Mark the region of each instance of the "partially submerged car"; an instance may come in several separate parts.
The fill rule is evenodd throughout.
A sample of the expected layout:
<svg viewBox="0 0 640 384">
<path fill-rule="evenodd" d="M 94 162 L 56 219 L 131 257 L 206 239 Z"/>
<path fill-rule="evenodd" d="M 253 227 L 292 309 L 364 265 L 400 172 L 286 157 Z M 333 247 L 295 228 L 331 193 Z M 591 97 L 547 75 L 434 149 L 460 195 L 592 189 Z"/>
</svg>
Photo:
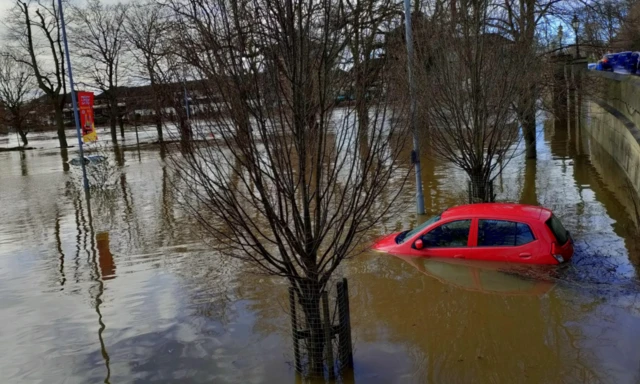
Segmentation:
<svg viewBox="0 0 640 384">
<path fill-rule="evenodd" d="M 559 264 L 568 261 L 573 255 L 573 240 L 558 218 L 547 208 L 517 204 L 485 203 L 460 206 L 448 209 L 439 215 L 433 217 L 412 230 L 391 234 L 377 241 L 372 248 L 378 251 L 399 255 L 433 257 L 536 264 Z"/>
</svg>

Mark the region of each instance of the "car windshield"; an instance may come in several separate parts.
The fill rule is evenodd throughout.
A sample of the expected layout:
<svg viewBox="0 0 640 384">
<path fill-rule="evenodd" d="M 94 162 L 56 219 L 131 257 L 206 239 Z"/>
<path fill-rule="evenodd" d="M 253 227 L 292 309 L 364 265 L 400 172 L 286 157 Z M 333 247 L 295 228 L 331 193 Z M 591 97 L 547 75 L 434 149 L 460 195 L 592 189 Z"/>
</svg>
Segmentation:
<svg viewBox="0 0 640 384">
<path fill-rule="evenodd" d="M 411 238 L 415 235 L 423 230 L 430 225 L 441 219 L 441 215 L 437 215 L 430 218 L 429 219 L 413 229 L 402 233 L 397 237 L 396 242 L 398 243 L 402 243 Z"/>
</svg>

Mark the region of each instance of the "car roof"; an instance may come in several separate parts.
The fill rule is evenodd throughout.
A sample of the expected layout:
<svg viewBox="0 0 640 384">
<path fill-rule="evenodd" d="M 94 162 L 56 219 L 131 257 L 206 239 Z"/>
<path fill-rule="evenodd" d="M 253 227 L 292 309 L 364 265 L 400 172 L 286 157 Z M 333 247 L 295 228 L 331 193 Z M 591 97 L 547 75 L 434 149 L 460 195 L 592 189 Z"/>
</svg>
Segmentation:
<svg viewBox="0 0 640 384">
<path fill-rule="evenodd" d="M 463 205 L 450 208 L 442 213 L 441 219 L 445 219 L 463 217 L 485 217 L 500 218 L 523 219 L 546 220 L 552 215 L 551 211 L 542 207 L 528 205 L 507 203 L 482 203 L 478 204 Z"/>
</svg>

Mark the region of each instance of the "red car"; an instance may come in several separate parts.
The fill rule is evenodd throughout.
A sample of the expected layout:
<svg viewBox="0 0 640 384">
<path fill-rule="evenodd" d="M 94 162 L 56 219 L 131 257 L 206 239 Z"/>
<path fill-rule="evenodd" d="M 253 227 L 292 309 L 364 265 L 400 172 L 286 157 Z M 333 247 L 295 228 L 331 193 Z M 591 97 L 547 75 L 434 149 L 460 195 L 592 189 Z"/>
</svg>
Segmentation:
<svg viewBox="0 0 640 384">
<path fill-rule="evenodd" d="M 400 255 L 451 258 L 492 261 L 538 264 L 559 264 L 567 261 L 573 256 L 573 240 L 558 218 L 550 210 L 540 207 L 515 204 L 487 203 L 460 206 L 448 209 L 441 214 L 433 217 L 412 230 L 392 234 L 377 241 L 373 246 L 374 250 Z"/>
</svg>

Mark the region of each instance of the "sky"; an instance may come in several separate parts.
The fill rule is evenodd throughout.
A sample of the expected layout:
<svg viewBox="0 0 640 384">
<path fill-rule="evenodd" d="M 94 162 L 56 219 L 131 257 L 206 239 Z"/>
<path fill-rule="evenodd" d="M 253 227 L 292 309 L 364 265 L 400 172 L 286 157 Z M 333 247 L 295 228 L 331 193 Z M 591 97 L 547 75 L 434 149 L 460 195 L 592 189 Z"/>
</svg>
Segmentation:
<svg viewBox="0 0 640 384">
<path fill-rule="evenodd" d="M 4 33 L 5 31 L 4 22 L 10 10 L 13 6 L 15 4 L 15 0 L 0 0 L 0 42 L 4 40 Z M 114 4 L 119 2 L 126 3 L 130 2 L 130 0 L 101 0 L 105 4 Z M 85 2 L 83 0 L 70 0 L 76 4 Z"/>
</svg>

